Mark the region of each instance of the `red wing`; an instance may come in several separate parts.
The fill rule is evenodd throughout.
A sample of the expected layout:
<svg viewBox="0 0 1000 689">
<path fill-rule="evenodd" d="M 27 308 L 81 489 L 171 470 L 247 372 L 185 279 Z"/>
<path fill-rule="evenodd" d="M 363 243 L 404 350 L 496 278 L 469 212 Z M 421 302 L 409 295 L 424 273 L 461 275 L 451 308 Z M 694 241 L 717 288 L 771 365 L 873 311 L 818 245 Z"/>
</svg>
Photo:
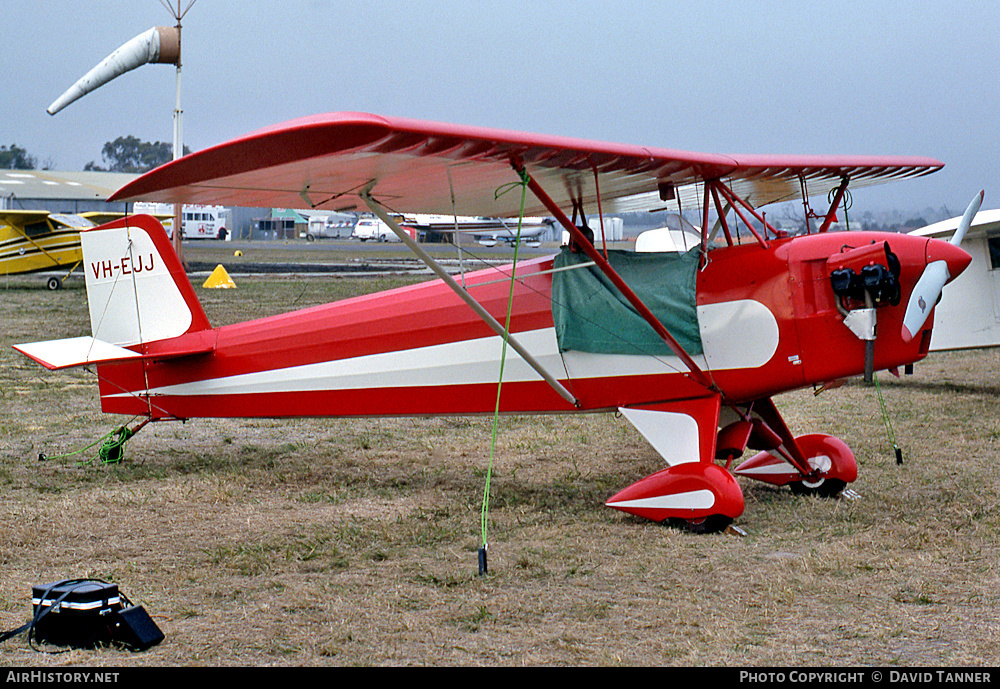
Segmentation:
<svg viewBox="0 0 1000 689">
<path fill-rule="evenodd" d="M 663 206 L 657 189 L 671 184 L 678 193 L 706 179 L 723 178 L 734 185 L 734 190 L 756 206 L 801 195 L 799 177 L 803 174 L 823 194 L 849 173 L 854 186 L 931 173 L 943 164 L 927 158 L 787 156 L 724 156 L 589 141 L 353 113 L 335 113 L 304 118 L 270 127 L 164 165 L 118 190 L 111 200 L 141 199 L 149 201 L 218 204 L 251 207 L 308 207 L 344 210 L 363 209 L 357 193 L 374 181 L 373 196 L 390 209 L 409 212 L 509 217 L 520 213 L 520 193 L 496 194 L 499 188 L 518 179 L 510 163 L 517 159 L 561 206 L 580 198 L 591 212 L 599 190 L 605 212 L 647 209 Z M 529 193 L 524 214 L 546 214 L 546 209 Z"/>
</svg>

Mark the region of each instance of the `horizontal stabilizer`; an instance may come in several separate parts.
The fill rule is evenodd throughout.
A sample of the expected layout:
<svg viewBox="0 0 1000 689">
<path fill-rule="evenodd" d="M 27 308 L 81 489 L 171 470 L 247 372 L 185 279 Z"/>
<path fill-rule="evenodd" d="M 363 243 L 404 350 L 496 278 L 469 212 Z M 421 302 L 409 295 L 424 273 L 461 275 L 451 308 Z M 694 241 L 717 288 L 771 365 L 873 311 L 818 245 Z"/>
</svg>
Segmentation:
<svg viewBox="0 0 1000 689">
<path fill-rule="evenodd" d="M 72 338 L 14 345 L 16 350 L 51 370 L 56 370 L 91 364 L 104 363 L 142 357 L 139 353 L 87 336 Z"/>
<path fill-rule="evenodd" d="M 151 351 L 143 354 L 88 336 L 32 343 L 13 345 L 13 348 L 51 370 L 56 370 L 92 364 L 112 363 L 129 360 L 156 361 L 209 353 L 214 350 L 214 331 L 202 331 L 167 341 L 147 345 Z"/>
</svg>

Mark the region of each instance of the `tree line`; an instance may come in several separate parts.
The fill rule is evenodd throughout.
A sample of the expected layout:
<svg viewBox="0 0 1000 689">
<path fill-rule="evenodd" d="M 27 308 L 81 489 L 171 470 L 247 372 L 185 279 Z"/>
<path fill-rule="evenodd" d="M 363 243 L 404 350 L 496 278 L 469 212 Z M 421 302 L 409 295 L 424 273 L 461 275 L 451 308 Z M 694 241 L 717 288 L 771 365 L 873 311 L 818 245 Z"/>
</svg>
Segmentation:
<svg viewBox="0 0 1000 689">
<path fill-rule="evenodd" d="M 37 159 L 29 154 L 25 149 L 15 144 L 10 145 L 12 146 L 0 145 L 0 169 L 36 169 L 37 165 Z"/>
<path fill-rule="evenodd" d="M 84 170 L 127 173 L 143 173 L 168 162 L 173 159 L 173 145 L 165 142 L 145 142 L 134 136 L 127 135 L 105 143 L 102 149 L 102 164 L 92 161 L 85 165 Z M 16 144 L 0 145 L 0 169 L 37 169 L 38 164 L 37 158 L 29 153 L 26 149 Z M 184 154 L 191 153 L 190 149 L 185 145 Z"/>
</svg>

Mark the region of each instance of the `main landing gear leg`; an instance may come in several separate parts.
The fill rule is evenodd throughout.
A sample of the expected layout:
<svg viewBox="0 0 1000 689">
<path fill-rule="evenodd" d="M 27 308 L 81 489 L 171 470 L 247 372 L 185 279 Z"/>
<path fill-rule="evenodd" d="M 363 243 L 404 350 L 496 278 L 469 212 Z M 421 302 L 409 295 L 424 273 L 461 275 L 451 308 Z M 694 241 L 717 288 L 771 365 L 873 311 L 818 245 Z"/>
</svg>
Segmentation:
<svg viewBox="0 0 1000 689">
<path fill-rule="evenodd" d="M 779 486 L 788 485 L 795 494 L 825 497 L 837 497 L 857 476 L 857 464 L 851 449 L 838 438 L 823 434 L 810 434 L 793 437 L 770 399 L 754 402 L 750 409 L 752 429 L 747 446 L 762 451 L 732 470 L 735 474 Z"/>
</svg>

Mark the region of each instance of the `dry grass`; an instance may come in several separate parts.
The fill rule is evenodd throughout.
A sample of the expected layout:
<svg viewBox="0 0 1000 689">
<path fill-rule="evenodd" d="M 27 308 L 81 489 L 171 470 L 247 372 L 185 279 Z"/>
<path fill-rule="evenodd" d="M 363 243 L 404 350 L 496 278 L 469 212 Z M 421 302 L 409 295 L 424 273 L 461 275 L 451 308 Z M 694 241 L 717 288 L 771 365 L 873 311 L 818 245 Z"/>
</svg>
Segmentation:
<svg viewBox="0 0 1000 689">
<path fill-rule="evenodd" d="M 48 374 L 8 348 L 13 342 L 79 335 L 89 331 L 82 283 L 49 294 L 38 279 L 7 280 L 1 292 L 4 340 L 0 355 L 0 486 L 0 628 L 12 628 L 27 619 L 32 584 L 87 575 L 113 581 L 154 615 L 167 640 L 150 651 L 135 654 L 113 649 L 46 655 L 29 650 L 22 638 L 6 641 L 0 665 L 992 665 L 999 662 L 998 487 L 993 468 L 1000 437 L 997 401 L 1000 361 L 998 350 L 935 354 L 913 376 L 881 381 L 906 462 L 897 467 L 882 427 L 874 391 L 856 383 L 815 397 L 807 390 L 777 400 L 794 430 L 835 432 L 854 448 L 860 463 L 857 501 L 805 499 L 759 484 L 743 483 L 748 508 L 739 521 L 748 536 L 694 536 L 628 517 L 602 506 L 608 495 L 659 468 L 659 460 L 626 422 L 611 415 L 503 418 L 490 514 L 490 574 L 478 577 L 476 559 L 490 420 L 481 418 L 335 420 L 206 420 L 146 427 L 129 445 L 127 462 L 109 467 L 90 462 L 95 452 L 39 462 L 38 452 L 54 455 L 84 447 L 120 421 L 100 413 L 93 377 L 84 370 Z M 241 278 L 238 290 L 198 290 L 214 323 L 315 303 L 386 283 L 328 277 L 293 279 Z"/>
</svg>

